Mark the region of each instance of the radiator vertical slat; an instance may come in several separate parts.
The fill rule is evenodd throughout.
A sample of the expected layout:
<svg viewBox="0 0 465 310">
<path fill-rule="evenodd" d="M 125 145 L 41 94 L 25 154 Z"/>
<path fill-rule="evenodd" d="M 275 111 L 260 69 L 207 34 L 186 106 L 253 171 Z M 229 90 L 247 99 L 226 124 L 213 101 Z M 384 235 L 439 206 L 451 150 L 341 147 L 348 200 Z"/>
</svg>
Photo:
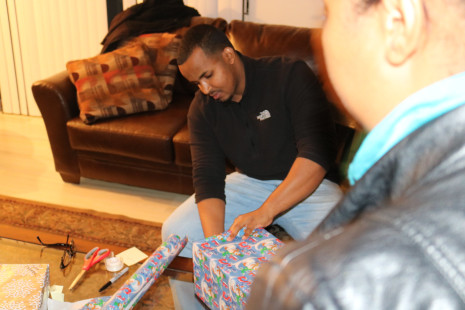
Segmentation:
<svg viewBox="0 0 465 310">
<path fill-rule="evenodd" d="M 2 100 L 2 110 L 6 112 L 19 114 L 19 99 L 16 78 L 14 58 L 12 41 L 11 40 L 7 0 L 0 0 L 0 80 Z"/>
<path fill-rule="evenodd" d="M 19 33 L 18 20 L 18 15 L 15 1 L 11 0 L 7 0 L 8 12 L 9 16 L 10 28 L 10 36 L 12 43 L 13 59 L 9 60 L 14 64 L 14 76 L 9 77 L 11 83 L 16 83 L 16 88 L 19 102 L 16 104 L 13 102 L 10 103 L 11 110 L 7 112 L 18 114 L 27 114 L 27 109 L 26 92 L 24 88 L 24 75 L 22 62 L 21 57 L 21 49 Z"/>
</svg>

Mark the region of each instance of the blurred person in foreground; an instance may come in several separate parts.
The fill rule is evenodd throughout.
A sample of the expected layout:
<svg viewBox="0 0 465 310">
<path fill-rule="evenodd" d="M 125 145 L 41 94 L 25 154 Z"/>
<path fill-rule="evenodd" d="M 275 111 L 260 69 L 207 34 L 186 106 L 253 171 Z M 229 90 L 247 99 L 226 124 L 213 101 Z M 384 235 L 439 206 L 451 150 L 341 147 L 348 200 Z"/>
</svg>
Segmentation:
<svg viewBox="0 0 465 310">
<path fill-rule="evenodd" d="M 353 187 L 306 241 L 293 243 L 279 251 L 272 261 L 260 267 L 248 301 L 248 309 L 465 309 L 465 159 L 465 0 L 325 0 L 327 16 L 323 30 L 323 48 L 330 79 L 347 109 L 369 132 L 348 170 Z"/>
</svg>

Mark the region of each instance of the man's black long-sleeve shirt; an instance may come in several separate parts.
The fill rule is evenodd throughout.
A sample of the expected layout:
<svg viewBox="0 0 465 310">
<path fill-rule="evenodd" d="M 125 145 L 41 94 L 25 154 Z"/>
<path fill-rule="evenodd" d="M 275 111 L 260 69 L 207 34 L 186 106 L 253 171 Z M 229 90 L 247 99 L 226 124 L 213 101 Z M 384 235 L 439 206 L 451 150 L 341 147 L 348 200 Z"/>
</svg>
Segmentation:
<svg viewBox="0 0 465 310">
<path fill-rule="evenodd" d="M 193 174 L 196 203 L 208 198 L 217 198 L 225 200 L 224 188 L 225 182 L 225 162 L 226 158 L 235 166 L 236 170 L 250 177 L 262 180 L 278 179 L 283 180 L 287 175 L 297 156 L 314 161 L 328 171 L 333 167 L 336 152 L 334 144 L 334 126 L 326 97 L 316 76 L 305 62 L 281 57 L 272 57 L 255 59 L 239 54 L 244 64 L 246 84 L 241 102 L 220 102 L 198 91 L 190 107 L 188 115 L 188 123 L 190 134 L 190 145 L 193 163 Z"/>
</svg>

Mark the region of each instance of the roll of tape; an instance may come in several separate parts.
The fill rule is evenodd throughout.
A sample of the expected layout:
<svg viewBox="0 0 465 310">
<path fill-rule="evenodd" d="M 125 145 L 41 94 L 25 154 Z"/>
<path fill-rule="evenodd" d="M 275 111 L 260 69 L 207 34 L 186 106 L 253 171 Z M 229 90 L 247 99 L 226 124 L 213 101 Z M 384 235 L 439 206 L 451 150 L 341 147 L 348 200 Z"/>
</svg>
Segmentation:
<svg viewBox="0 0 465 310">
<path fill-rule="evenodd" d="M 116 272 L 122 269 L 124 265 L 122 259 L 118 257 L 108 257 L 110 258 L 106 258 L 105 263 L 106 269 L 111 272 Z"/>
</svg>

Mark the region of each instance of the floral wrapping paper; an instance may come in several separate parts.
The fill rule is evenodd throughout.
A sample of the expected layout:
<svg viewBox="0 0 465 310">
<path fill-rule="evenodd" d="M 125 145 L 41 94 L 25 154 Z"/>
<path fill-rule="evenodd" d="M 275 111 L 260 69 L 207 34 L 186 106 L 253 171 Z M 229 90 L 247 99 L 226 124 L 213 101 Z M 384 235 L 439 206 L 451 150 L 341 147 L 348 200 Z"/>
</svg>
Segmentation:
<svg viewBox="0 0 465 310">
<path fill-rule="evenodd" d="M 132 309 L 150 287 L 159 277 L 171 262 L 185 246 L 187 241 L 185 236 L 182 240 L 179 236 L 171 235 L 165 242 L 154 251 L 151 255 L 125 283 L 120 288 L 117 292 L 110 297 L 101 297 L 93 299 L 86 304 L 81 310 L 101 310 Z"/>
<path fill-rule="evenodd" d="M 250 291 L 250 287 L 260 264 L 270 259 L 280 247 L 284 245 L 281 241 L 263 229 L 256 229 L 246 240 L 242 240 L 240 233 L 234 240 L 227 242 L 226 240 L 230 233 L 228 232 L 210 237 L 201 242 L 193 242 L 193 248 L 194 277 L 195 287 L 195 294 L 211 309 L 243 309 Z"/>
<path fill-rule="evenodd" d="M 0 264 L 0 310 L 43 310 L 47 309 L 47 302 L 49 287 L 49 264 Z"/>
</svg>

